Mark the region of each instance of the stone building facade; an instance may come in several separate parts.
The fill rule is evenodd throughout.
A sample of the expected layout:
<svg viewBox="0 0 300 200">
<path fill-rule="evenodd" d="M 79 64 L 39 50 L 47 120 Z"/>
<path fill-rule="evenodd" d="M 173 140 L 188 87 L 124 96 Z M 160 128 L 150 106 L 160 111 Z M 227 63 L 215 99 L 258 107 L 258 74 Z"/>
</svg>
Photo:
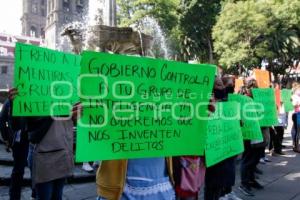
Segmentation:
<svg viewBox="0 0 300 200">
<path fill-rule="evenodd" d="M 78 21 L 82 21 L 88 10 L 89 2 L 90 1 L 96 2 L 100 7 L 102 16 L 101 16 L 104 25 L 112 26 L 116 26 L 116 0 L 22 0 L 23 5 L 21 23 L 22 21 L 22 36 L 18 36 L 0 33 L 0 90 L 8 87 L 6 86 L 12 86 L 14 63 L 14 53 L 15 43 L 19 42 L 31 44 L 39 46 L 42 45 L 51 48 L 56 49 L 61 43 L 62 38 L 60 36 L 63 26 L 71 22 Z"/>
<path fill-rule="evenodd" d="M 6 34 L 1 34 L 0 32 L 0 89 L 5 89 L 9 87 L 13 86 L 12 79 L 13 81 L 14 67 L 14 57 L 15 43 L 18 42 L 30 44 L 39 46 L 43 44 L 43 40 L 38 38 L 33 37 L 21 36 L 17 36 Z"/>
<path fill-rule="evenodd" d="M 75 21 L 83 21 L 86 19 L 89 6 L 90 3 L 92 5 L 97 4 L 97 6 L 101 12 L 101 17 L 104 25 L 112 26 L 116 26 L 116 11 L 117 9 L 116 0 L 23 0 L 23 15 L 21 19 L 22 21 L 22 34 L 28 36 L 36 37 L 45 39 L 45 43 L 47 47 L 54 49 L 58 49 L 65 50 L 58 47 L 63 43 L 63 38 L 60 37 L 60 33 L 61 33 L 65 25 Z"/>
<path fill-rule="evenodd" d="M 23 0 L 22 17 L 21 19 L 22 23 L 22 35 L 27 36 L 41 38 L 45 38 L 46 17 L 47 15 L 47 0 Z"/>
<path fill-rule="evenodd" d="M 46 23 L 46 28 L 45 26 L 46 34 L 46 46 L 50 48 L 57 49 L 62 49 L 58 47 L 62 44 L 60 35 L 65 25 L 72 22 L 77 21 L 82 21 L 86 13 L 88 6 L 88 1 L 86 0 L 49 0 L 47 1 L 48 5 Z"/>
</svg>

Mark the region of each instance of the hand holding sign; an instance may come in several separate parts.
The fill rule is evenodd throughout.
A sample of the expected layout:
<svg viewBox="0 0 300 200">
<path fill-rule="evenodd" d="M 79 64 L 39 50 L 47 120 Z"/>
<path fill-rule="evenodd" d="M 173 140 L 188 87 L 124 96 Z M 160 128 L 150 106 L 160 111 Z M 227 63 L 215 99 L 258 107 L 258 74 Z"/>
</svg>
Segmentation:
<svg viewBox="0 0 300 200">
<path fill-rule="evenodd" d="M 8 99 L 12 101 L 13 101 L 18 94 L 18 92 L 17 88 L 11 88 L 13 89 L 9 89 L 8 94 Z"/>
</svg>

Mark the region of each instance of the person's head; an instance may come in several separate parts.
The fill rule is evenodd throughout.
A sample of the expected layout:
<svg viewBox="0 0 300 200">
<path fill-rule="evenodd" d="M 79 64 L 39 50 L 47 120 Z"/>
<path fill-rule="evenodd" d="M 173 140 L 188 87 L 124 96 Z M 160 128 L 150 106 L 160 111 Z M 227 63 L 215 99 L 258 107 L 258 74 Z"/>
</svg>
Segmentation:
<svg viewBox="0 0 300 200">
<path fill-rule="evenodd" d="M 300 96 L 300 84 L 297 83 L 295 86 L 295 88 L 294 86 L 292 91 L 294 95 Z"/>
<path fill-rule="evenodd" d="M 234 93 L 234 88 L 235 88 L 234 84 L 235 86 L 234 78 L 229 76 L 225 76 L 227 77 L 223 77 L 222 80 L 224 85 L 226 89 L 226 93 L 228 94 L 230 93 Z"/>
<path fill-rule="evenodd" d="M 281 87 L 280 83 L 276 82 L 274 84 L 274 88 L 277 89 L 281 89 Z"/>
<path fill-rule="evenodd" d="M 246 89 L 247 95 L 252 96 L 252 91 L 250 91 L 254 88 L 258 88 L 257 83 L 258 82 L 254 79 L 251 79 L 247 81 L 246 85 Z"/>
<path fill-rule="evenodd" d="M 216 77 L 215 79 L 214 86 L 214 90 L 221 90 L 225 89 L 225 87 L 221 78 L 220 77 Z"/>
<path fill-rule="evenodd" d="M 299 87 L 299 83 L 295 81 L 292 83 L 292 94 L 295 94 Z"/>
<path fill-rule="evenodd" d="M 238 92 L 238 93 L 243 95 L 247 95 L 247 91 L 246 86 L 241 86 L 239 91 Z"/>
<path fill-rule="evenodd" d="M 249 89 L 257 88 L 258 86 L 257 85 L 257 81 L 255 79 L 252 79 L 248 80 L 246 84 L 246 88 Z"/>
<path fill-rule="evenodd" d="M 214 84 L 214 91 L 213 91 L 215 99 L 218 100 L 222 100 L 226 98 L 226 94 L 225 87 L 221 78 L 220 77 L 216 77 Z"/>
</svg>

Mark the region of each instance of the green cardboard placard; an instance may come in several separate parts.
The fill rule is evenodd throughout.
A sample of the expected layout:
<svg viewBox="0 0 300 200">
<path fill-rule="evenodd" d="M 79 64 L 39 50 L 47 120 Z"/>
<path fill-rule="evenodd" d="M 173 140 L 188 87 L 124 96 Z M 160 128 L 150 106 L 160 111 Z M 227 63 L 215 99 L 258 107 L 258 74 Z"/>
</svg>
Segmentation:
<svg viewBox="0 0 300 200">
<path fill-rule="evenodd" d="M 15 50 L 14 87 L 18 89 L 18 95 L 13 102 L 13 116 L 46 116 L 69 115 L 73 104 L 80 100 L 77 95 L 77 80 L 80 70 L 80 61 L 81 57 L 78 55 L 69 54 L 27 44 L 17 43 Z"/>
<path fill-rule="evenodd" d="M 283 102 L 284 106 L 286 112 L 293 111 L 294 109 L 294 107 L 291 100 L 292 92 L 292 90 L 290 89 L 282 89 L 281 92 L 281 101 Z"/>
<path fill-rule="evenodd" d="M 242 123 L 241 131 L 242 131 L 244 141 L 245 140 L 259 140 L 263 139 L 258 118 L 253 100 L 250 97 L 238 94 L 229 94 L 229 96 L 228 100 L 230 101 L 234 101 L 239 103 L 240 110 Z"/>
<path fill-rule="evenodd" d="M 215 112 L 211 118 L 207 123 L 207 134 L 205 152 L 206 166 L 209 167 L 214 165 L 226 159 L 239 154 L 244 151 L 243 138 L 240 126 L 240 113 L 239 104 L 236 102 L 220 102 L 216 104 L 216 108 L 217 112 Z"/>
<path fill-rule="evenodd" d="M 83 52 L 81 64 L 80 96 L 83 107 L 82 116 L 77 125 L 77 138 L 76 161 L 80 162 L 84 161 L 107 160 L 152 157 L 160 157 L 178 155 L 200 155 L 204 154 L 205 136 L 205 131 L 201 130 L 205 127 L 205 118 L 208 114 L 208 103 L 213 86 L 216 67 L 212 65 L 198 65 L 147 58 L 91 52 Z"/>
<path fill-rule="evenodd" d="M 275 97 L 275 93 L 274 89 L 270 88 L 262 89 L 254 88 L 256 89 L 252 89 L 253 99 L 255 100 L 253 101 L 257 103 L 257 113 L 259 120 L 260 118 L 259 123 L 261 127 L 269 127 L 278 124 L 278 120 L 277 113 Z"/>
</svg>

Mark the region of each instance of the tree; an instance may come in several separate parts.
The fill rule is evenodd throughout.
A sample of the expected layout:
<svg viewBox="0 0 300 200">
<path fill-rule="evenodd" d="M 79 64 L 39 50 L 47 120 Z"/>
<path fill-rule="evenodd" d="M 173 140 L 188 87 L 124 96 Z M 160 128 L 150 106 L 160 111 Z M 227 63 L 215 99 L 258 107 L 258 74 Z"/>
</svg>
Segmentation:
<svg viewBox="0 0 300 200">
<path fill-rule="evenodd" d="M 154 43 L 152 51 L 155 57 L 166 57 L 166 53 L 162 53 L 162 43 L 167 43 L 165 48 L 174 50 L 176 51 L 171 51 L 169 56 L 174 57 L 174 53 L 175 54 L 179 53 L 176 50 L 178 47 L 178 41 L 176 41 L 178 37 L 174 34 L 178 34 L 177 24 L 178 26 L 178 21 L 177 8 L 179 4 L 179 0 L 171 0 L 173 1 L 165 0 L 118 0 L 118 21 L 120 26 L 134 26 L 147 34 L 154 36 Z M 163 37 L 167 41 L 162 41 L 159 37 Z M 147 25 L 146 20 L 147 22 L 151 21 L 151 25 Z"/>
<path fill-rule="evenodd" d="M 119 7 L 118 11 L 119 21 L 121 26 L 128 26 L 138 22 L 147 16 L 152 17 L 157 20 L 159 24 L 166 33 L 170 33 L 172 29 L 176 26 L 178 22 L 176 10 L 180 0 L 171 0 L 173 1 L 167 0 L 118 0 L 118 7 Z"/>
<path fill-rule="evenodd" d="M 118 4 L 117 11 L 117 23 L 121 26 L 126 26 L 130 25 L 128 23 L 132 18 L 132 16 L 135 11 L 135 9 L 133 5 L 133 1 L 131 0 L 117 0 L 117 6 Z"/>
<path fill-rule="evenodd" d="M 219 62 L 227 67 L 242 65 L 249 67 L 261 65 L 262 60 L 267 60 L 269 64 L 270 70 L 276 73 L 282 73 L 288 65 L 289 66 L 299 53 L 300 44 L 299 43 L 299 23 L 300 5 L 298 0 L 289 0 L 280 2 L 276 0 L 249 0 L 234 2 L 230 1 L 224 5 L 216 24 L 213 29 L 213 35 L 215 51 L 219 57 Z"/>
<path fill-rule="evenodd" d="M 189 54 L 186 59 L 191 59 L 195 58 L 203 62 L 207 62 L 214 63 L 213 45 L 212 34 L 212 29 L 216 21 L 216 17 L 219 13 L 221 9 L 221 0 L 209 0 L 211 1 L 203 0 L 182 0 L 181 9 L 182 14 L 180 17 L 180 22 L 179 26 L 185 36 L 182 41 L 183 43 L 182 47 L 185 48 L 189 48 L 191 52 L 185 52 Z M 191 44 L 186 47 L 185 44 Z"/>
</svg>

